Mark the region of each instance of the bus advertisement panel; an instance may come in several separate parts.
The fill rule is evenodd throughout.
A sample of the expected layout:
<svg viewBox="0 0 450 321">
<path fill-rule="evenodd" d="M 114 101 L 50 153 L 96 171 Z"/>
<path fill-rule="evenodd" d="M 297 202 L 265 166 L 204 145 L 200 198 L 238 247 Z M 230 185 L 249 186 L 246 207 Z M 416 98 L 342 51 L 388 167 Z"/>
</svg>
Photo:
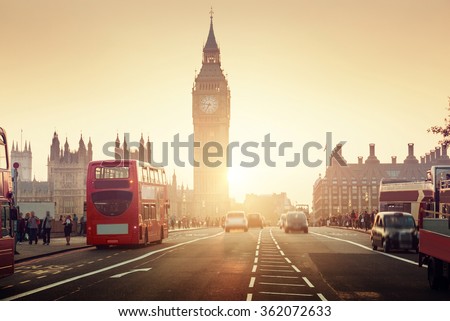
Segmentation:
<svg viewBox="0 0 450 321">
<path fill-rule="evenodd" d="M 169 205 L 166 176 L 163 168 L 158 168 L 146 163 L 135 160 L 104 160 L 102 161 L 93 161 L 88 165 L 86 199 L 87 235 L 87 244 L 99 247 L 105 247 L 111 245 L 145 245 L 152 242 L 161 243 L 163 239 L 168 237 L 168 213 Z"/>
</svg>

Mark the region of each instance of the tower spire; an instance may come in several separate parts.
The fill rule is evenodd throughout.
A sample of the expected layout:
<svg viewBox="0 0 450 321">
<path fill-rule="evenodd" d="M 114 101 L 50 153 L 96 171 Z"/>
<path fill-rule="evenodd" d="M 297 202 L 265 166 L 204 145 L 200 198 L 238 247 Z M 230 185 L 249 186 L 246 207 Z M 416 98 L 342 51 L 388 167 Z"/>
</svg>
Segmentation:
<svg viewBox="0 0 450 321">
<path fill-rule="evenodd" d="M 210 27 L 208 36 L 207 41 L 204 47 L 204 50 L 218 50 L 218 46 L 215 38 L 213 26 L 213 15 L 214 13 L 211 6 L 210 15 Z"/>
</svg>

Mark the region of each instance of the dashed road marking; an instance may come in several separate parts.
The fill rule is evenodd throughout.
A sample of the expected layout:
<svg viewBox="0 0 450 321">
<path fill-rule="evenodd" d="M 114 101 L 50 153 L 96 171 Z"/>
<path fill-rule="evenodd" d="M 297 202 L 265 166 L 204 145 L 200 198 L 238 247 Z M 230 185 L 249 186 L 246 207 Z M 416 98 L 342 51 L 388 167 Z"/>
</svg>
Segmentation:
<svg viewBox="0 0 450 321">
<path fill-rule="evenodd" d="M 307 277 L 302 277 L 303 279 L 307 284 L 310 288 L 314 288 L 314 285 L 309 281 Z"/>
</svg>

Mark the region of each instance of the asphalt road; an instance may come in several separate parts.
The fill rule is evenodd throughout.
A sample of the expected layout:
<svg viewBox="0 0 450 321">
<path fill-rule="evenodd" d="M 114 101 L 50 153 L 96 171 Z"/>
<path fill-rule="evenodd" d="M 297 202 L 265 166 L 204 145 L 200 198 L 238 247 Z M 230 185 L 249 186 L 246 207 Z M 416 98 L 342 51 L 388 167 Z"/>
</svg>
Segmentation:
<svg viewBox="0 0 450 321">
<path fill-rule="evenodd" d="M 219 228 L 204 229 L 174 233 L 161 244 L 135 248 L 118 247 L 101 250 L 90 248 L 61 253 L 20 263 L 16 267 L 16 274 L 0 280 L 0 299 L 44 301 L 52 300 L 89 301 L 132 301 L 148 300 L 171 301 L 228 301 L 263 300 L 267 301 L 324 300 L 399 300 L 403 301 L 426 300 L 450 300 L 450 291 L 431 291 L 428 286 L 425 269 L 417 266 L 417 254 L 403 252 L 387 254 L 371 249 L 368 235 L 357 231 L 323 227 L 310 229 L 310 233 L 285 233 L 279 229 L 267 227 L 263 229 L 251 229 L 247 232 L 241 231 L 224 232 Z"/>
</svg>

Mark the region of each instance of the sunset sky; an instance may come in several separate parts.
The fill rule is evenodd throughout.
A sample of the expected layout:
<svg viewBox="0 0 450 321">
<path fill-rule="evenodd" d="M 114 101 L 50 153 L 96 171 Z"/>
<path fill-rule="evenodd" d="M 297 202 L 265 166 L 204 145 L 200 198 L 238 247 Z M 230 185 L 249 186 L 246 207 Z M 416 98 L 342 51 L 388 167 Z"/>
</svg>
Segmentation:
<svg viewBox="0 0 450 321">
<path fill-rule="evenodd" d="M 264 164 L 264 151 L 260 147 L 261 164 L 250 169 L 234 166 L 230 171 L 230 195 L 242 202 L 246 193 L 266 194 L 286 192 L 293 202 L 311 203 L 313 182 L 325 171 L 325 151 L 312 149 L 310 160 L 323 160 L 322 166 L 310 168 L 302 163 L 290 169 L 285 163 L 308 142 L 315 141 L 325 147 L 326 133 L 331 131 L 334 144 L 344 140 L 343 155 L 348 162 L 355 163 L 358 156 L 368 157 L 370 143 L 376 144 L 376 154 L 381 162 L 390 162 L 392 156 L 397 156 L 399 162 L 406 158 L 408 143 L 414 143 L 417 158 L 435 148 L 439 137 L 426 132 L 430 126 L 444 124 L 450 91 L 450 0 L 378 0 L 291 0 L 269 1 L 216 0 L 168 1 L 138 0 L 0 0 L 0 94 L 1 126 L 7 130 L 10 141 L 31 142 L 34 174 L 37 180 L 47 180 L 46 163 L 54 130 L 58 133 L 62 145 L 67 137 L 71 149 L 77 149 L 81 133 L 87 143 L 90 136 L 94 149 L 94 159 L 104 159 L 102 149 L 105 144 L 129 132 L 133 141 L 139 141 L 141 133 L 154 142 L 156 155 L 163 141 L 171 143 L 177 133 L 184 141 L 193 132 L 191 91 L 195 75 L 201 68 L 202 49 L 208 35 L 211 5 L 214 12 L 214 31 L 221 50 L 222 67 L 228 78 L 231 94 L 230 141 L 261 143 L 267 133 L 275 143 L 293 142 L 294 150 L 279 158 L 275 157 L 277 148 L 271 152 L 278 166 L 271 168 Z M 166 168 L 171 175 L 175 169 L 179 183 L 193 187 L 193 169 L 189 166 L 182 168 L 169 164 Z M 236 164 L 247 158 L 237 152 L 235 156 Z"/>
</svg>

